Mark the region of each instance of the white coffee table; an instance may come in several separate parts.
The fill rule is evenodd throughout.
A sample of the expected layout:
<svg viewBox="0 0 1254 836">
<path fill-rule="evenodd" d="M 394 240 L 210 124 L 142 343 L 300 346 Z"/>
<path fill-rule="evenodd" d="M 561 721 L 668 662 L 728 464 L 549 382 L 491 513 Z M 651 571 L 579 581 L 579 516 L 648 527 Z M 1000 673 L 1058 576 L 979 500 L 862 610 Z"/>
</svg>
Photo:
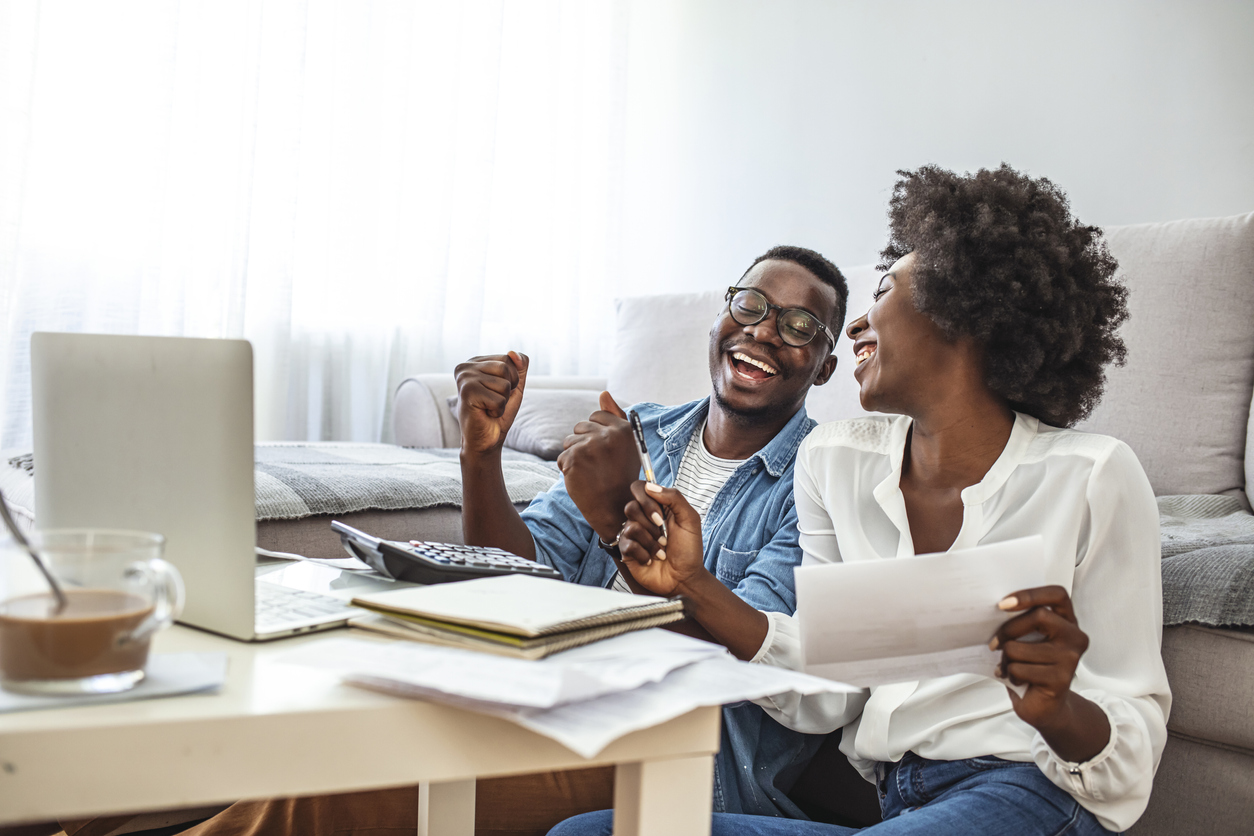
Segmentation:
<svg viewBox="0 0 1254 836">
<path fill-rule="evenodd" d="M 0 714 L 0 824 L 224 803 L 240 799 L 317 794 L 421 783 L 418 834 L 473 834 L 475 778 L 611 764 L 616 764 L 615 819 L 617 834 L 708 834 L 710 823 L 713 756 L 719 745 L 719 708 L 703 708 L 659 726 L 625 736 L 588 761 L 559 744 L 503 720 L 433 703 L 395 698 L 340 684 L 330 673 L 275 663 L 275 657 L 295 646 L 346 634 L 338 631 L 266 644 L 246 644 L 177 626 L 158 637 L 156 651 L 225 651 L 231 656 L 227 682 L 218 694 L 185 696 L 110 705 Z"/>
</svg>

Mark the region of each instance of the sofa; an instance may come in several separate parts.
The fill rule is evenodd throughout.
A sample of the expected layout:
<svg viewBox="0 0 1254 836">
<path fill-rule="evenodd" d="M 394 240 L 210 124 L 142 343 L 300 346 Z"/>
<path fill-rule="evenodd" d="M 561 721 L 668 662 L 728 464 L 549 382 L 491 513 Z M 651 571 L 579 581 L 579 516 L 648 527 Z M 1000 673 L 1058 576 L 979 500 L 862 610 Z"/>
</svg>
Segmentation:
<svg viewBox="0 0 1254 836">
<path fill-rule="evenodd" d="M 1105 397 L 1080 428 L 1126 440 L 1143 463 L 1164 514 L 1164 658 L 1173 691 L 1168 740 L 1147 812 L 1130 832 L 1139 836 L 1238 833 L 1254 831 L 1254 529 L 1254 419 L 1254 215 L 1107 228 L 1107 240 L 1129 292 L 1130 317 L 1121 332 L 1129 350 L 1126 365 L 1109 370 Z M 531 425 L 506 445 L 542 457 L 571 425 L 596 408 L 596 393 L 606 387 L 621 404 L 648 401 L 679 403 L 709 394 L 707 344 L 709 325 L 722 309 L 723 276 L 710 292 L 626 298 L 617 301 L 614 359 L 606 378 L 529 378 L 519 422 Z M 397 445 L 450 449 L 460 443 L 452 374 L 427 374 L 405 379 L 396 392 L 392 421 Z M 835 351 L 840 363 L 832 382 L 811 392 L 806 409 L 819 422 L 863 415 L 852 374 L 852 346 L 843 334 Z M 835 820 L 859 820 L 867 799 L 833 803 L 824 797 L 824 771 L 841 771 L 842 765 L 825 750 L 797 786 L 803 808 Z M 866 308 L 879 274 L 872 266 L 847 269 L 851 314 Z"/>
</svg>

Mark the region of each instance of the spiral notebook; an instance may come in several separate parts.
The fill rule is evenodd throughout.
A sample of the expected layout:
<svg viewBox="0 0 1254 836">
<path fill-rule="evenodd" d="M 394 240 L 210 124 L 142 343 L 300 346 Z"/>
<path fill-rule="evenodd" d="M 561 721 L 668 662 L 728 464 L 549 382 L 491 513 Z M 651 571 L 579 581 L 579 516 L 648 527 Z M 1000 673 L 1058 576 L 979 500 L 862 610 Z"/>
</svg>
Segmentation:
<svg viewBox="0 0 1254 836">
<path fill-rule="evenodd" d="M 377 593 L 354 598 L 352 603 L 373 613 L 351 620 L 351 625 L 410 639 L 524 658 L 540 658 L 556 652 L 631 631 L 667 624 L 683 618 L 683 600 L 640 595 L 524 575 L 509 575 Z"/>
</svg>

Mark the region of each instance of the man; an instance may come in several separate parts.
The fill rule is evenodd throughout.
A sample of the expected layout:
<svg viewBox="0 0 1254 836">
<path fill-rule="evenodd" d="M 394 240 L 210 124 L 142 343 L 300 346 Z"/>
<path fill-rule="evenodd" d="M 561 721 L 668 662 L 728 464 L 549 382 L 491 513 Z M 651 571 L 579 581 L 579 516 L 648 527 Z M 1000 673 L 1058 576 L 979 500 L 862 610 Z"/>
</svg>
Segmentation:
<svg viewBox="0 0 1254 836">
<path fill-rule="evenodd" d="M 806 416 L 803 403 L 810 387 L 828 382 L 837 364 L 830 354 L 845 314 L 847 287 L 838 269 L 816 252 L 798 247 L 776 247 L 757 259 L 741 279 L 710 331 L 711 396 L 676 407 L 637 405 L 659 483 L 677 486 L 702 515 L 706 566 L 728 590 L 762 611 L 794 611 L 792 569 L 800 560 L 792 487 L 795 450 L 815 423 Z M 615 551 L 640 465 L 629 424 L 609 393 L 601 394 L 602 409 L 574 427 L 558 460 L 563 479 L 519 514 L 506 494 L 500 458 L 504 441 L 524 396 L 528 359 L 514 354 L 475 358 L 457 367 L 463 484 L 463 525 L 466 543 L 500 547 L 559 568 L 568 581 L 639 590 Z M 802 813 L 784 794 L 823 739 L 786 730 L 750 702 L 724 708 L 722 749 L 716 759 L 714 810 L 800 817 Z M 417 813 L 417 787 L 240 803 L 184 832 L 188 836 L 389 836 L 412 833 Z M 477 833 L 541 833 L 567 816 L 612 806 L 612 770 L 597 769 L 480 780 L 477 792 Z M 121 820 L 63 823 L 69 836 L 94 836 L 114 830 Z M 727 643 L 741 658 L 751 658 L 758 648 Z M 680 628 L 709 639 L 700 620 Z"/>
<path fill-rule="evenodd" d="M 712 394 L 702 400 L 674 407 L 637 405 L 659 484 L 677 486 L 702 515 L 705 566 L 726 588 L 758 610 L 793 613 L 793 568 L 801 561 L 791 483 L 795 451 L 815 423 L 806 416 L 803 403 L 811 386 L 825 384 L 835 369 L 835 333 L 843 323 L 848 290 L 838 269 L 816 252 L 796 247 L 776 247 L 757 259 L 728 296 L 728 304 L 711 328 L 709 354 Z M 576 426 L 557 462 L 564 477 L 520 514 L 508 499 L 501 468 L 503 442 L 524 397 L 529 359 L 514 353 L 474 359 L 457 367 L 463 486 L 463 527 L 467 543 L 500 547 L 555 567 L 571 582 L 640 590 L 617 554 L 617 539 L 641 464 L 626 416 L 608 392 L 601 395 L 601 410 Z M 797 816 L 802 814 L 784 794 L 821 740 L 787 730 L 750 703 L 724 708 L 723 744 L 716 760 L 714 799 L 715 811 Z M 687 624 L 686 633 L 711 637 L 700 620 Z M 753 658 L 758 646 L 728 646 L 742 658 Z M 706 611 L 711 621 L 719 616 L 717 604 Z"/>
</svg>

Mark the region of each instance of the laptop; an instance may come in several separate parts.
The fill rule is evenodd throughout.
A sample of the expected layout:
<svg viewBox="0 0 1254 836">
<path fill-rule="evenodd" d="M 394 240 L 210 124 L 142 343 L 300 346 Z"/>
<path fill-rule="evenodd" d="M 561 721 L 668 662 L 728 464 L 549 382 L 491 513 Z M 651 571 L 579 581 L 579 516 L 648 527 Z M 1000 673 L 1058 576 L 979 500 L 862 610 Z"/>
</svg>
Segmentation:
<svg viewBox="0 0 1254 836">
<path fill-rule="evenodd" d="M 181 572 L 187 591 L 182 623 L 242 640 L 265 640 L 341 626 L 359 612 L 346 603 L 355 594 L 395 587 L 392 582 L 301 561 L 258 565 L 255 549 L 252 347 L 246 340 L 126 336 L 39 332 L 31 336 L 36 518 L 37 528 L 92 527 L 154 531 L 166 536 L 165 558 Z"/>
</svg>

